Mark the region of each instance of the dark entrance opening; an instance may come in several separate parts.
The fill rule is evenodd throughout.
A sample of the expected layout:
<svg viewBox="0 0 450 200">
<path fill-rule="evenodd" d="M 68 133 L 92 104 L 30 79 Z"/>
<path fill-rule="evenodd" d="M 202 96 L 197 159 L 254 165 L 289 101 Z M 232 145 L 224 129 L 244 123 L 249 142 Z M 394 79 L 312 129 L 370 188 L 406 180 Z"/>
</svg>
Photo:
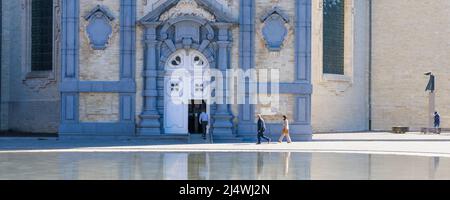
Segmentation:
<svg viewBox="0 0 450 200">
<path fill-rule="evenodd" d="M 189 106 L 189 111 L 188 115 L 189 119 L 189 133 L 192 134 L 202 134 L 202 129 L 201 125 L 199 121 L 200 114 L 203 112 L 207 112 L 207 106 L 206 101 L 202 100 L 191 100 Z"/>
</svg>

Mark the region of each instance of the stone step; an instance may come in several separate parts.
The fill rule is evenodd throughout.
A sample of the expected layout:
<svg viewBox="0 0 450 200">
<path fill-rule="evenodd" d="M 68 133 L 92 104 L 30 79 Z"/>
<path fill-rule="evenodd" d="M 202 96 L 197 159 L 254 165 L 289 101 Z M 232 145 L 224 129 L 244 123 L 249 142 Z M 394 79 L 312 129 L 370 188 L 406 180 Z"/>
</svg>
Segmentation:
<svg viewBox="0 0 450 200">
<path fill-rule="evenodd" d="M 204 139 L 203 138 L 201 134 L 191 134 L 189 138 L 189 143 L 192 144 L 211 144 L 212 142 L 211 137 L 207 136 L 206 140 Z"/>
</svg>

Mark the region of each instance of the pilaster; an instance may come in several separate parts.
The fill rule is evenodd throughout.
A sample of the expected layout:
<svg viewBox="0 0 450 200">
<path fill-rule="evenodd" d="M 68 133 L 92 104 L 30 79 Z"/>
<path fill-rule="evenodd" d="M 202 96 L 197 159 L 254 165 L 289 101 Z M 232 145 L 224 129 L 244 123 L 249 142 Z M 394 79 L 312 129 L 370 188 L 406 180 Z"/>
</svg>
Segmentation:
<svg viewBox="0 0 450 200">
<path fill-rule="evenodd" d="M 157 41 L 156 28 L 161 24 L 158 22 L 144 23 L 145 31 L 145 36 L 144 40 L 145 44 L 145 54 L 146 60 L 143 77 L 144 77 L 144 107 L 143 112 L 140 116 L 141 120 L 139 127 L 139 135 L 161 135 L 161 124 L 160 120 L 161 116 L 157 108 L 158 95 L 157 86 L 157 79 L 158 75 L 157 70 L 158 65 L 157 52 L 157 46 L 159 42 Z"/>
<path fill-rule="evenodd" d="M 223 82 L 222 90 L 222 95 L 217 95 L 218 101 L 217 110 L 213 117 L 214 119 L 213 130 L 214 138 L 219 140 L 234 139 L 233 130 L 233 124 L 231 121 L 233 117 L 230 111 L 230 106 L 228 102 L 227 92 L 229 80 L 225 79 Z M 230 69 L 229 60 L 230 51 L 229 53 L 231 43 L 229 35 L 230 29 L 233 24 L 225 23 L 216 23 L 215 26 L 219 29 L 217 42 L 218 46 L 218 67 L 221 72 L 225 75 L 228 69 Z"/>
</svg>

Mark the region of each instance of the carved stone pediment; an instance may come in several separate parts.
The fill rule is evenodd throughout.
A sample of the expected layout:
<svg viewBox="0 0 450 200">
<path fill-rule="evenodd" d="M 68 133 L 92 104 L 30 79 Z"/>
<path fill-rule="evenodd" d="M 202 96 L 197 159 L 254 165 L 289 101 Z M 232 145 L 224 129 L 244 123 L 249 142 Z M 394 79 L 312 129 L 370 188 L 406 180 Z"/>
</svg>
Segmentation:
<svg viewBox="0 0 450 200">
<path fill-rule="evenodd" d="M 215 22 L 216 20 L 215 16 L 209 12 L 199 6 L 195 0 L 180 0 L 177 5 L 164 13 L 160 16 L 160 21 L 164 21 L 181 16 L 195 16 L 203 18 L 209 21 Z"/>
<path fill-rule="evenodd" d="M 213 22 L 233 23 L 237 23 L 238 20 L 233 18 L 231 13 L 226 9 L 225 5 L 219 3 L 215 0 L 166 0 L 159 4 L 141 19 L 139 20 L 141 24 L 144 24 L 154 22 L 163 22 L 175 18 L 182 16 L 193 16 L 201 18 Z"/>
<path fill-rule="evenodd" d="M 111 12 L 105 7 L 98 5 L 87 15 L 85 16 L 85 20 L 90 21 L 86 28 L 86 30 L 91 46 L 95 50 L 104 50 L 107 46 L 113 32 L 112 22 L 115 18 Z"/>
</svg>

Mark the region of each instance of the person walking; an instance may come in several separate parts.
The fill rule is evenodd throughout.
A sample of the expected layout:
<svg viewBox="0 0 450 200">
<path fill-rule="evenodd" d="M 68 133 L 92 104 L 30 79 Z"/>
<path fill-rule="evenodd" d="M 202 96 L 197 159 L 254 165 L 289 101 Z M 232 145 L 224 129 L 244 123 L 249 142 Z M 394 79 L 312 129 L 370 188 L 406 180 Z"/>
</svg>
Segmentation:
<svg viewBox="0 0 450 200">
<path fill-rule="evenodd" d="M 258 145 L 261 144 L 261 139 L 263 139 L 267 140 L 268 144 L 270 144 L 271 140 L 271 139 L 265 136 L 266 126 L 265 122 L 261 115 L 258 115 L 257 130 L 258 128 L 258 143 L 257 143 Z"/>
<path fill-rule="evenodd" d="M 283 125 L 282 134 L 279 140 L 279 143 L 282 143 L 285 137 L 286 139 L 287 137 L 287 142 L 290 143 L 292 143 L 292 140 L 291 139 L 289 129 L 290 131 L 289 122 L 289 121 L 286 116 L 283 116 Z"/>
<path fill-rule="evenodd" d="M 440 116 L 438 112 L 435 112 L 434 117 L 434 128 L 436 129 L 436 133 L 439 134 L 440 134 Z"/>
<path fill-rule="evenodd" d="M 199 121 L 202 127 L 202 135 L 203 139 L 206 139 L 206 136 L 208 131 L 209 119 L 209 115 L 205 112 L 204 111 L 200 114 Z"/>
<path fill-rule="evenodd" d="M 436 128 L 440 128 L 440 116 L 437 111 L 436 113 L 435 111 L 434 116 L 434 127 Z"/>
</svg>

